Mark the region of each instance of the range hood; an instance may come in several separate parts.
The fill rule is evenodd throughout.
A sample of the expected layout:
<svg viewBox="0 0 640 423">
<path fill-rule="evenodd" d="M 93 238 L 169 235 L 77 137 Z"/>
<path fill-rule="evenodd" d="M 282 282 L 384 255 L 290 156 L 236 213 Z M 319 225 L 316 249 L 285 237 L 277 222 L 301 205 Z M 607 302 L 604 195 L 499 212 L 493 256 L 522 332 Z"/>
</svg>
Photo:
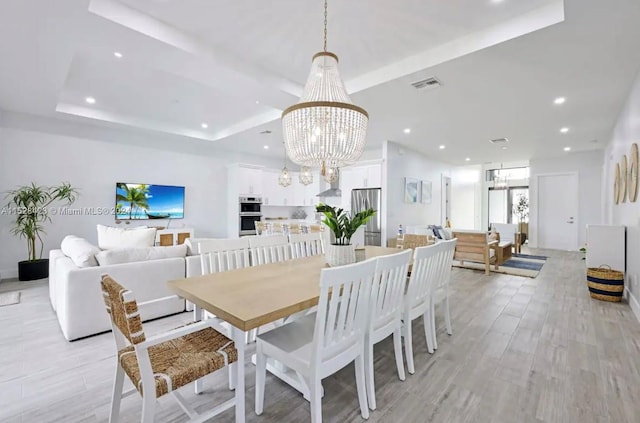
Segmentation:
<svg viewBox="0 0 640 423">
<path fill-rule="evenodd" d="M 330 184 L 330 188 L 324 191 L 317 194 L 317 197 L 341 197 L 342 193 L 339 187 L 339 178 L 337 181 L 333 182 Z"/>
</svg>

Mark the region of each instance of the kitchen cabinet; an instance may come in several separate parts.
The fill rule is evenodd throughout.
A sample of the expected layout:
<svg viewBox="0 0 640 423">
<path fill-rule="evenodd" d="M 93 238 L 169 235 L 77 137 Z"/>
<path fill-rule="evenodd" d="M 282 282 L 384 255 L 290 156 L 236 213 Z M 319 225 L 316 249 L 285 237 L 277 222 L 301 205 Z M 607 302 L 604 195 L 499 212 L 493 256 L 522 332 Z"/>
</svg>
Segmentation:
<svg viewBox="0 0 640 423">
<path fill-rule="evenodd" d="M 260 196 L 263 192 L 262 180 L 263 172 L 261 168 L 239 165 L 230 172 L 230 176 L 235 178 L 237 185 L 238 196 Z"/>
<path fill-rule="evenodd" d="M 340 204 L 343 209 L 350 211 L 351 209 L 351 192 L 353 189 L 368 188 L 377 188 L 382 186 L 382 170 L 380 164 L 365 164 L 367 165 L 352 166 L 341 169 L 340 174 L 340 186 L 342 193 Z"/>
<path fill-rule="evenodd" d="M 297 205 L 304 206 L 308 207 L 317 205 L 321 201 L 317 195 L 320 191 L 320 176 L 319 172 L 313 172 L 313 182 L 306 186 L 299 184 L 303 189 L 301 191 L 301 197 L 297 200 Z"/>
<path fill-rule="evenodd" d="M 278 183 L 278 178 L 280 174 L 280 170 L 270 169 L 263 170 L 263 204 L 269 206 L 307 206 L 305 207 L 314 206 L 320 201 L 316 196 L 320 191 L 319 177 L 319 173 L 314 173 L 314 179 L 312 183 L 306 186 L 302 185 L 299 181 L 299 172 L 290 172 L 292 179 L 292 184 L 287 187 L 281 187 Z"/>
<path fill-rule="evenodd" d="M 280 174 L 280 170 L 270 169 L 266 169 L 262 172 L 263 190 L 263 204 L 270 206 L 290 206 L 294 205 L 294 191 L 298 176 L 297 172 L 290 172 L 292 179 L 292 184 L 287 187 L 283 187 L 278 184 L 278 179 Z"/>
</svg>

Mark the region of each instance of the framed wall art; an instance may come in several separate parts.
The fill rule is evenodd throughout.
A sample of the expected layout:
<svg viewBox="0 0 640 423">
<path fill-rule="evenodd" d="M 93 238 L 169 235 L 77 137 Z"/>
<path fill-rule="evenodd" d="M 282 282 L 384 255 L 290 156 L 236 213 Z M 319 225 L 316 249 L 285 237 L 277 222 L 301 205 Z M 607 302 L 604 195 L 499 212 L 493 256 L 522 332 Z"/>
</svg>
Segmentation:
<svg viewBox="0 0 640 423">
<path fill-rule="evenodd" d="M 432 200 L 432 182 L 430 181 L 421 181 L 421 203 L 424 204 L 431 204 Z"/>
<path fill-rule="evenodd" d="M 417 179 L 405 177 L 404 182 L 404 203 L 418 203 L 419 183 Z"/>
</svg>

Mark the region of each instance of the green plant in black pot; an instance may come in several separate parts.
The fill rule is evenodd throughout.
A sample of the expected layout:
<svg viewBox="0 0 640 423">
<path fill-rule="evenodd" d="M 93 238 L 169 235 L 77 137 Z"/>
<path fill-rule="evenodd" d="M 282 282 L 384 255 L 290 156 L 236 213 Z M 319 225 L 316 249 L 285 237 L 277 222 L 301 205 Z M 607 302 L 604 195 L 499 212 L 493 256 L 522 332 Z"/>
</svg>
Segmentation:
<svg viewBox="0 0 640 423">
<path fill-rule="evenodd" d="M 28 260 L 19 262 L 19 281 L 40 279 L 48 277 L 48 259 L 42 259 L 44 243 L 41 235 L 45 234 L 44 225 L 51 220 L 49 207 L 58 202 L 69 205 L 75 201 L 78 195 L 77 190 L 67 183 L 52 187 L 38 186 L 34 183 L 7 192 L 6 196 L 8 200 L 7 206 L 9 214 L 16 217 L 11 233 L 17 237 L 27 239 Z"/>
</svg>

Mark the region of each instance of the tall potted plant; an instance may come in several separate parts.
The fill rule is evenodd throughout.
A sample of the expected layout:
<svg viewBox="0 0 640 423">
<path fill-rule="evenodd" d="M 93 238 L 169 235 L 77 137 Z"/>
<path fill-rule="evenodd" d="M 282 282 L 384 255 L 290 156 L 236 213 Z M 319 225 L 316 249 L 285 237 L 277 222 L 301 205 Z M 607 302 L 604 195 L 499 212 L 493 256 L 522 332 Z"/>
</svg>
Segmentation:
<svg viewBox="0 0 640 423">
<path fill-rule="evenodd" d="M 10 213 L 16 216 L 11 234 L 27 240 L 28 260 L 18 262 L 19 280 L 24 281 L 39 279 L 48 277 L 48 259 L 42 259 L 44 244 L 41 234 L 45 234 L 44 225 L 51 220 L 49 207 L 56 202 L 60 202 L 70 205 L 75 201 L 78 195 L 77 190 L 68 183 L 63 183 L 59 186 L 51 187 L 38 186 L 34 183 L 7 192 L 6 197 L 9 201 L 7 207 Z"/>
<path fill-rule="evenodd" d="M 524 229 L 524 224 L 526 219 L 529 215 L 529 204 L 528 197 L 521 194 L 518 199 L 513 205 L 513 213 L 518 216 L 518 231 L 521 237 L 520 241 L 521 245 L 526 239 L 526 235 Z"/>
<path fill-rule="evenodd" d="M 357 213 L 351 217 L 344 209 L 333 207 L 322 203 L 316 206 L 316 211 L 324 214 L 324 218 L 322 222 L 332 231 L 332 237 L 331 244 L 326 247 L 326 255 L 327 263 L 331 266 L 336 266 L 348 264 L 355 262 L 355 250 L 353 245 L 351 245 L 351 238 L 360 226 L 364 225 L 377 212 L 370 208 Z"/>
</svg>

